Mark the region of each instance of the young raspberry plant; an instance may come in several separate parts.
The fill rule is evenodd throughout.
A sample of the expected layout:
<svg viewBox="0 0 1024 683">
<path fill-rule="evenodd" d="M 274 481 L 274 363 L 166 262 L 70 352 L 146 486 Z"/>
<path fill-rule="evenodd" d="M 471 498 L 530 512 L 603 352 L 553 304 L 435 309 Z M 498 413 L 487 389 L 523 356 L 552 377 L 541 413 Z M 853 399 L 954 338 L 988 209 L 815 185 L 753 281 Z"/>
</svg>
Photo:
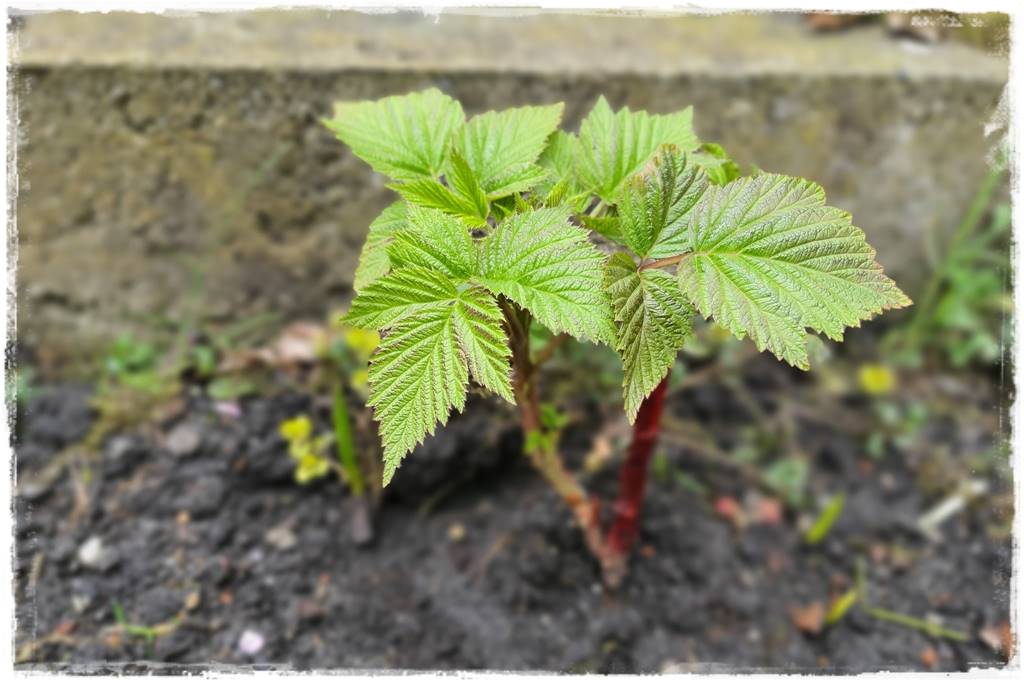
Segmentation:
<svg viewBox="0 0 1024 683">
<path fill-rule="evenodd" d="M 325 125 L 375 170 L 394 180 L 390 187 L 402 197 L 372 222 L 355 277 L 357 294 L 345 319 L 349 325 L 380 331 L 383 339 L 369 366 L 369 399 L 383 439 L 385 486 L 405 456 L 465 404 L 470 380 L 518 406 L 528 458 L 571 508 L 610 588 L 621 584 L 637 530 L 648 462 L 656 440 L 669 371 L 689 334 L 695 312 L 798 368 L 808 368 L 807 330 L 841 341 L 844 329 L 910 301 L 882 271 L 871 248 L 845 211 L 826 205 L 822 187 L 806 179 L 767 173 L 744 177 L 720 146 L 701 142 L 694 133 L 691 108 L 667 116 L 612 109 L 602 96 L 575 135 L 558 129 L 564 105 L 528 106 L 466 118 L 460 104 L 436 89 L 369 102 L 340 102 Z M 567 337 L 614 346 L 624 366 L 623 399 L 635 435 L 620 474 L 620 491 L 610 529 L 603 529 L 598 505 L 558 454 L 556 429 L 543 418 L 537 371 L 552 349 L 531 350 L 531 326 L 537 324 L 552 332 L 554 345 Z"/>
</svg>

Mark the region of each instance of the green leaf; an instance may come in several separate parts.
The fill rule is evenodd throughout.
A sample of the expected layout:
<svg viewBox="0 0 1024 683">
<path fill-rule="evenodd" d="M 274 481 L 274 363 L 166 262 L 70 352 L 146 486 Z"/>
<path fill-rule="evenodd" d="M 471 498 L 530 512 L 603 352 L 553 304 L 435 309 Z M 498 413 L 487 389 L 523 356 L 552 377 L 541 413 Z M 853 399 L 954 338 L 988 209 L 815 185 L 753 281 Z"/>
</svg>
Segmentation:
<svg viewBox="0 0 1024 683">
<path fill-rule="evenodd" d="M 453 214 L 459 215 L 473 210 L 467 206 L 447 187 L 437 180 L 425 178 L 404 183 L 389 184 L 388 188 L 393 190 L 402 196 L 409 204 L 421 207 L 440 210 Z"/>
<path fill-rule="evenodd" d="M 811 527 L 807 531 L 804 536 L 804 540 L 807 544 L 812 545 L 819 543 L 825 538 L 838 519 L 842 512 L 845 504 L 845 496 L 841 493 L 831 498 Z"/>
<path fill-rule="evenodd" d="M 489 210 L 489 204 L 486 194 L 481 187 L 477 178 L 463 157 L 457 152 L 453 150 L 451 157 L 451 174 L 449 178 L 449 183 L 456 195 L 462 199 L 465 205 L 472 208 L 471 214 L 486 221 Z"/>
<path fill-rule="evenodd" d="M 392 325 L 406 317 L 428 313 L 449 308 L 449 303 L 457 297 L 456 285 L 444 274 L 418 266 L 409 266 L 396 269 L 360 291 L 353 301 L 349 311 L 344 318 L 345 323 L 358 328 L 380 330 Z"/>
<path fill-rule="evenodd" d="M 804 179 L 764 173 L 756 177 L 738 179 L 722 187 L 712 186 L 693 212 L 690 222 L 690 252 L 679 262 L 678 275 L 682 289 L 705 317 L 712 317 L 739 338 L 750 336 L 757 346 L 798 367 L 807 369 L 806 327 L 839 341 L 844 329 L 887 309 L 903 307 L 912 303 L 882 271 L 861 230 L 852 225 L 849 213 L 824 205 L 824 193 L 819 186 Z"/>
<path fill-rule="evenodd" d="M 380 426 L 385 461 L 384 484 L 389 483 L 403 457 L 441 424 L 445 424 L 452 408 L 464 409 L 470 370 L 477 382 L 508 400 L 512 400 L 509 360 L 510 350 L 501 322 L 502 316 L 492 296 L 479 286 L 460 292 L 453 291 L 451 299 L 443 305 L 424 309 L 399 321 L 385 337 L 371 360 L 369 372 L 370 396 L 368 401 Z"/>
<path fill-rule="evenodd" d="M 460 104 L 436 89 L 385 98 L 376 101 L 342 102 L 335 103 L 334 118 L 322 122 L 360 158 L 370 164 L 374 170 L 398 180 L 409 181 L 425 178 L 434 179 L 442 173 L 450 142 L 454 133 L 464 121 L 464 114 Z"/>
<path fill-rule="evenodd" d="M 632 112 L 627 106 L 616 113 L 602 95 L 580 127 L 580 177 L 585 187 L 592 189 L 606 202 L 615 203 L 622 184 L 628 177 L 641 168 L 661 145 L 673 144 L 682 152 L 694 151 L 700 144 L 692 128 L 692 106 L 672 115 L 651 115 L 643 111 Z"/>
<path fill-rule="evenodd" d="M 706 174 L 683 153 L 671 146 L 663 146 L 655 155 L 644 171 L 634 175 L 625 183 L 618 207 L 621 232 L 628 246 L 640 257 L 658 259 L 676 255 L 689 250 L 689 221 L 692 210 L 707 190 L 709 183 Z"/>
<path fill-rule="evenodd" d="M 383 483 L 387 486 L 405 455 L 436 429 L 437 424 L 445 424 L 452 408 L 464 409 L 468 379 L 468 363 L 459 348 L 455 321 L 456 307 L 449 302 L 445 306 L 425 310 L 393 327 L 371 359 L 369 371 L 370 396 L 367 405 L 373 407 L 375 418 L 379 424 L 385 464 Z"/>
<path fill-rule="evenodd" d="M 610 297 L 617 329 L 615 348 L 622 358 L 624 370 L 623 391 L 626 412 L 630 422 L 634 422 L 641 403 L 661 381 L 674 364 L 677 353 L 691 332 L 691 308 L 682 295 L 673 277 L 664 271 L 655 269 L 638 270 L 636 265 L 628 254 L 620 252 L 611 257 L 606 267 L 605 282 Z"/>
<path fill-rule="evenodd" d="M 492 295 L 484 289 L 475 287 L 464 292 L 457 303 L 456 330 L 474 379 L 481 385 L 514 404 L 510 375 L 510 361 L 511 351 L 506 333 L 502 325 L 503 316 Z"/>
<path fill-rule="evenodd" d="M 546 180 L 549 174 L 547 170 L 533 164 L 528 164 L 512 168 L 506 173 L 493 179 L 492 186 L 498 188 L 487 193 L 488 199 L 495 199 L 508 196 L 517 193 L 521 193 L 533 190 L 538 185 Z"/>
<path fill-rule="evenodd" d="M 830 607 L 825 618 L 826 625 L 832 625 L 840 621 L 857 602 L 861 597 L 860 592 L 855 588 L 849 590 L 837 599 Z"/>
<path fill-rule="evenodd" d="M 559 103 L 548 106 L 515 108 L 497 112 L 492 111 L 474 117 L 459 130 L 454 139 L 454 149 L 463 157 L 489 199 L 496 199 L 529 189 L 545 178 L 547 172 L 535 164 L 546 144 L 547 139 L 559 124 L 564 104 Z"/>
<path fill-rule="evenodd" d="M 602 285 L 603 256 L 587 240 L 586 231 L 568 223 L 569 208 L 563 207 L 537 209 L 527 213 L 515 214 L 504 220 L 482 244 L 480 282 L 493 292 L 504 295 L 530 311 L 540 323 L 556 333 L 565 332 L 575 337 L 611 343 L 614 336 L 610 307 Z"/>
<path fill-rule="evenodd" d="M 741 176 L 740 167 L 734 162 L 721 145 L 714 143 L 703 143 L 697 152 L 691 155 L 692 160 L 702 167 L 711 181 L 717 185 L 724 185 Z"/>
<path fill-rule="evenodd" d="M 577 218 L 584 227 L 597 233 L 612 241 L 622 244 L 626 243 L 622 233 L 619 216 L 602 216 L 594 217 L 583 214 Z"/>
<path fill-rule="evenodd" d="M 550 207 L 567 200 L 574 204 L 577 212 L 582 211 L 589 194 L 585 193 L 580 183 L 577 172 L 579 153 L 579 139 L 573 134 L 558 130 L 549 137 L 547 146 L 536 163 L 548 171 L 548 177 L 534 190 L 545 197 L 545 203 Z"/>
<path fill-rule="evenodd" d="M 766 483 L 782 495 L 790 505 L 798 506 L 803 498 L 809 467 L 807 461 L 799 457 L 788 457 L 776 461 L 766 468 L 763 475 Z"/>
<path fill-rule="evenodd" d="M 552 171 L 556 179 L 574 177 L 578 160 L 579 148 L 579 141 L 576 135 L 558 129 L 550 136 L 544 149 L 538 160 L 538 164 Z"/>
<path fill-rule="evenodd" d="M 489 208 L 487 198 L 469 168 L 457 153 L 453 153 L 450 181 L 451 189 L 435 179 L 422 179 L 389 185 L 389 188 L 397 192 L 411 204 L 426 208 L 436 209 L 462 218 L 472 225 L 481 227 L 486 225 Z"/>
<path fill-rule="evenodd" d="M 477 272 L 477 247 L 472 238 L 469 226 L 457 218 L 438 210 L 409 206 L 407 213 L 408 228 L 395 233 L 388 251 L 390 260 L 395 267 L 416 266 L 438 272 L 456 279 L 465 279 Z"/>
<path fill-rule="evenodd" d="M 491 202 L 491 210 L 496 221 L 500 221 L 515 213 L 516 200 L 514 196 L 508 196 Z"/>
<path fill-rule="evenodd" d="M 354 289 L 358 292 L 387 273 L 391 266 L 387 249 L 394 234 L 406 227 L 405 213 L 407 208 L 403 202 L 399 201 L 387 207 L 371 224 L 359 258 L 359 262 L 354 275 Z"/>
</svg>

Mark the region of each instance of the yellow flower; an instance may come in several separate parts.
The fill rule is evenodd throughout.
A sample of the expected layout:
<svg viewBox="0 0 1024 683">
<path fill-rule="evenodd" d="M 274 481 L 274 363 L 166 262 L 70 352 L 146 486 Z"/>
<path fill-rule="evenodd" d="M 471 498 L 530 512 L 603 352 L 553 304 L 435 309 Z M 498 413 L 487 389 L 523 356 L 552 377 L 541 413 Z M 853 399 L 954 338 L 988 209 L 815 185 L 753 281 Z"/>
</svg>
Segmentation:
<svg viewBox="0 0 1024 683">
<path fill-rule="evenodd" d="M 858 377 L 859 383 L 862 390 L 869 395 L 878 396 L 887 394 L 891 392 L 895 386 L 896 382 L 896 378 L 893 372 L 889 367 L 878 364 L 864 364 L 859 368 Z"/>
<path fill-rule="evenodd" d="M 300 439 L 302 440 L 291 441 L 289 444 L 289 454 L 291 458 L 297 461 L 300 461 L 307 456 L 316 454 L 312 444 L 308 439 Z"/>
<path fill-rule="evenodd" d="M 363 362 L 367 361 L 380 342 L 380 338 L 377 332 L 369 330 L 364 330 L 356 328 L 349 328 L 345 330 L 344 337 L 345 343 Z"/>
<path fill-rule="evenodd" d="M 312 424 L 309 418 L 305 415 L 301 415 L 284 421 L 279 425 L 279 432 L 284 439 L 290 442 L 295 442 L 308 440 L 312 431 Z"/>
<path fill-rule="evenodd" d="M 326 460 L 311 452 L 302 456 L 298 461 L 295 472 L 295 478 L 298 484 L 305 484 L 325 476 L 329 470 L 329 465 Z"/>
</svg>

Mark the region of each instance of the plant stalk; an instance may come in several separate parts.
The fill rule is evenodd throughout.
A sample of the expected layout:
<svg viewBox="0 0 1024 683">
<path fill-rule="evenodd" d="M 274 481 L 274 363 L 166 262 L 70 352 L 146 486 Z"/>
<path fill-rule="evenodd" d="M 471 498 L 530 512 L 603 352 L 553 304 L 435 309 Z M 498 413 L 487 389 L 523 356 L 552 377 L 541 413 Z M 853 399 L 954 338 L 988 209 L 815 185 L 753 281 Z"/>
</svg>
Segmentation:
<svg viewBox="0 0 1024 683">
<path fill-rule="evenodd" d="M 351 420 L 344 386 L 339 376 L 333 383 L 332 418 L 339 464 L 341 470 L 351 489 L 352 496 L 349 502 L 350 507 L 349 514 L 350 534 L 355 545 L 365 545 L 372 541 L 373 535 L 370 507 L 370 500 L 367 494 L 366 484 L 359 463 L 352 434 Z"/>
<path fill-rule="evenodd" d="M 588 548 L 600 561 L 605 553 L 605 545 L 600 523 L 599 504 L 588 493 L 576 477 L 565 466 L 553 441 L 554 435 L 546 432 L 542 419 L 534 363 L 530 358 L 529 321 L 528 313 L 519 310 L 508 302 L 502 302 L 510 335 L 513 372 L 513 394 L 519 409 L 521 426 L 526 440 L 525 450 L 532 464 L 557 492 L 572 512 L 583 532 Z"/>
<path fill-rule="evenodd" d="M 638 536 L 640 515 L 642 507 L 650 460 L 660 432 L 660 424 L 669 378 L 668 373 L 647 398 L 641 403 L 634 426 L 633 437 L 627 457 L 619 471 L 619 492 L 614 507 L 615 517 L 607 539 L 607 550 L 602 560 L 605 584 L 610 588 L 617 588 L 625 577 L 630 551 Z"/>
<path fill-rule="evenodd" d="M 529 331 L 530 322 L 529 313 L 503 299 L 500 303 L 505 315 L 512 353 L 513 391 L 526 444 L 525 450 L 533 465 L 556 491 L 571 510 L 581 529 L 590 552 L 599 561 L 605 586 L 612 591 L 620 586 L 625 576 L 630 552 L 638 536 L 639 522 L 648 474 L 649 462 L 660 432 L 661 417 L 669 379 L 668 374 L 641 404 L 634 427 L 633 438 L 627 457 L 620 470 L 618 496 L 615 502 L 613 524 L 606 536 L 601 525 L 599 501 L 590 495 L 572 472 L 566 468 L 555 443 L 555 435 L 545 428 L 541 415 L 536 368 L 549 354 L 544 349 L 536 359 L 531 358 Z"/>
<path fill-rule="evenodd" d="M 332 400 L 332 421 L 335 437 L 338 459 L 352 492 L 356 496 L 362 496 L 365 491 L 365 483 L 359 465 L 352 434 L 352 430 L 345 391 L 340 378 L 334 380 Z"/>
<path fill-rule="evenodd" d="M 660 268 L 674 265 L 679 263 L 692 254 L 690 253 L 686 253 L 678 255 L 641 263 L 638 267 L 639 270 L 643 270 L 655 268 Z"/>
</svg>

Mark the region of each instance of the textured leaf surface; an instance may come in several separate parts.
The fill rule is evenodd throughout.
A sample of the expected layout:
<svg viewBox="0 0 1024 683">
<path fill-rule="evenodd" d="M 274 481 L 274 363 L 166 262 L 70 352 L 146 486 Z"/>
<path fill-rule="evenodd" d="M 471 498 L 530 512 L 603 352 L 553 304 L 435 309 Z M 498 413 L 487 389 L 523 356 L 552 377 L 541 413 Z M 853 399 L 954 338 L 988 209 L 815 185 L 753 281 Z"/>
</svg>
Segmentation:
<svg viewBox="0 0 1024 683">
<path fill-rule="evenodd" d="M 387 186 L 402 196 L 409 204 L 426 208 L 436 209 L 455 214 L 461 214 L 471 210 L 465 203 L 448 188 L 436 179 L 424 179 L 389 185 Z"/>
<path fill-rule="evenodd" d="M 548 171 L 548 176 L 534 190 L 546 198 L 547 205 L 552 206 L 564 202 L 569 202 L 577 212 L 583 211 L 590 196 L 581 185 L 577 170 L 579 155 L 579 140 L 575 135 L 558 130 L 548 139 L 548 144 L 538 160 L 537 164 Z"/>
<path fill-rule="evenodd" d="M 397 192 L 411 204 L 422 207 L 436 209 L 458 216 L 475 226 L 485 226 L 489 210 L 489 204 L 487 198 L 472 172 L 466 163 L 457 153 L 453 153 L 447 186 L 434 179 L 421 179 L 387 186 Z"/>
<path fill-rule="evenodd" d="M 394 234 L 406 227 L 405 213 L 406 209 L 405 204 L 400 201 L 389 205 L 371 224 L 359 258 L 359 262 L 354 275 L 354 289 L 358 292 L 390 271 L 390 261 L 387 250 Z"/>
<path fill-rule="evenodd" d="M 423 311 L 391 329 L 372 358 L 369 370 L 370 397 L 367 404 L 373 407 L 375 419 L 379 422 L 385 462 L 384 485 L 389 482 L 403 457 L 429 434 L 433 433 L 437 425 L 446 423 L 452 408 L 463 409 L 465 402 L 468 379 L 467 361 L 459 349 L 455 320 L 457 308 L 449 302 L 446 306 Z"/>
<path fill-rule="evenodd" d="M 641 403 L 661 381 L 673 365 L 678 351 L 683 345 L 691 330 L 692 309 L 683 296 L 674 278 L 665 271 L 653 269 L 639 271 L 631 257 L 621 252 L 611 257 L 606 268 L 605 282 L 610 296 L 617 328 L 615 347 L 622 359 L 624 369 L 623 394 L 626 412 L 630 422 L 634 422 Z"/>
<path fill-rule="evenodd" d="M 663 258 L 679 254 L 687 250 L 690 235 L 688 222 L 691 212 L 708 188 L 709 183 L 706 174 L 683 153 L 670 146 L 663 146 L 642 173 L 635 174 L 625 184 L 618 207 L 621 233 L 628 246 L 640 257 Z"/>
<path fill-rule="evenodd" d="M 585 186 L 592 189 L 606 202 L 615 203 L 622 184 L 628 177 L 641 168 L 661 145 L 673 144 L 681 151 L 688 152 L 697 148 L 700 144 L 692 128 L 692 107 L 671 115 L 650 115 L 643 111 L 633 112 L 627 107 L 617 112 L 612 111 L 603 95 L 583 122 L 580 131 L 580 177 Z"/>
<path fill-rule="evenodd" d="M 514 403 L 510 375 L 510 359 L 511 353 L 507 336 L 502 325 L 503 316 L 493 296 L 485 289 L 474 287 L 463 293 L 457 303 L 458 310 L 455 319 L 456 331 L 474 379 L 482 386 L 492 391 L 508 401 Z"/>
<path fill-rule="evenodd" d="M 489 205 L 487 197 L 476 176 L 464 158 L 457 152 L 453 151 L 450 166 L 451 171 L 448 181 L 454 192 L 471 210 L 470 215 L 486 220 L 489 210 Z"/>
<path fill-rule="evenodd" d="M 366 329 L 379 330 L 389 327 L 403 318 L 422 313 L 448 308 L 450 303 L 457 295 L 456 287 L 449 277 L 441 273 L 417 266 L 409 266 L 395 269 L 386 276 L 379 279 L 359 292 L 344 319 L 348 325 Z"/>
<path fill-rule="evenodd" d="M 691 154 L 691 159 L 704 169 L 708 176 L 710 181 L 718 185 L 724 185 L 742 175 L 740 167 L 731 158 L 721 145 L 714 143 L 703 143 L 697 152 Z"/>
<path fill-rule="evenodd" d="M 586 215 L 582 215 L 577 218 L 584 227 L 597 233 L 614 242 L 625 245 L 625 241 L 621 229 L 620 220 L 618 216 L 609 216 L 591 217 Z"/>
<path fill-rule="evenodd" d="M 544 325 L 554 332 L 565 332 L 575 337 L 610 342 L 614 336 L 610 307 L 602 285 L 602 255 L 587 240 L 586 231 L 568 223 L 568 208 L 560 207 L 539 209 L 526 213 L 516 214 L 504 220 L 484 242 L 481 254 L 481 282 L 493 292 L 502 294 L 527 309 Z"/>
<path fill-rule="evenodd" d="M 492 294 L 480 286 L 457 287 L 449 277 L 418 266 L 407 266 L 396 269 L 359 294 L 346 320 L 353 325 L 389 329 L 371 360 L 368 378 L 371 393 L 367 404 L 373 407 L 384 447 L 385 471 L 384 484 L 390 480 L 405 454 L 446 421 L 452 408 L 463 409 L 470 373 L 482 385 L 509 401 L 513 400 L 510 377 L 509 345 L 502 323 L 503 318 Z"/>
<path fill-rule="evenodd" d="M 451 278 L 464 279 L 477 272 L 477 247 L 470 234 L 470 228 L 464 222 L 439 210 L 410 206 L 407 211 L 408 229 L 395 232 L 388 250 L 390 260 L 395 267 L 416 266 L 444 274 Z"/>
<path fill-rule="evenodd" d="M 548 106 L 515 108 L 497 112 L 490 112 L 474 117 L 459 130 L 454 141 L 454 148 L 466 162 L 489 199 L 493 199 L 524 191 L 543 180 L 547 173 L 535 164 L 546 144 L 548 138 L 558 125 L 564 106 L 560 103 Z"/>
<path fill-rule="evenodd" d="M 441 174 L 452 136 L 464 121 L 464 114 L 460 104 L 435 88 L 420 92 L 384 98 L 376 101 L 344 102 L 335 103 L 334 118 L 323 123 L 376 171 L 396 179 L 409 181 L 424 178 L 433 179 Z"/>
<path fill-rule="evenodd" d="M 705 317 L 711 317 L 738 336 L 750 336 L 760 350 L 767 349 L 796 367 L 807 368 L 806 327 L 835 339 L 841 339 L 845 327 L 854 326 L 886 309 L 904 307 L 911 301 L 885 276 L 861 230 L 853 226 L 848 213 L 824 204 L 824 194 L 819 186 L 803 179 L 765 173 L 756 177 L 738 179 L 722 187 L 711 187 L 694 211 L 691 221 L 690 252 L 678 265 L 679 284 Z"/>
</svg>

